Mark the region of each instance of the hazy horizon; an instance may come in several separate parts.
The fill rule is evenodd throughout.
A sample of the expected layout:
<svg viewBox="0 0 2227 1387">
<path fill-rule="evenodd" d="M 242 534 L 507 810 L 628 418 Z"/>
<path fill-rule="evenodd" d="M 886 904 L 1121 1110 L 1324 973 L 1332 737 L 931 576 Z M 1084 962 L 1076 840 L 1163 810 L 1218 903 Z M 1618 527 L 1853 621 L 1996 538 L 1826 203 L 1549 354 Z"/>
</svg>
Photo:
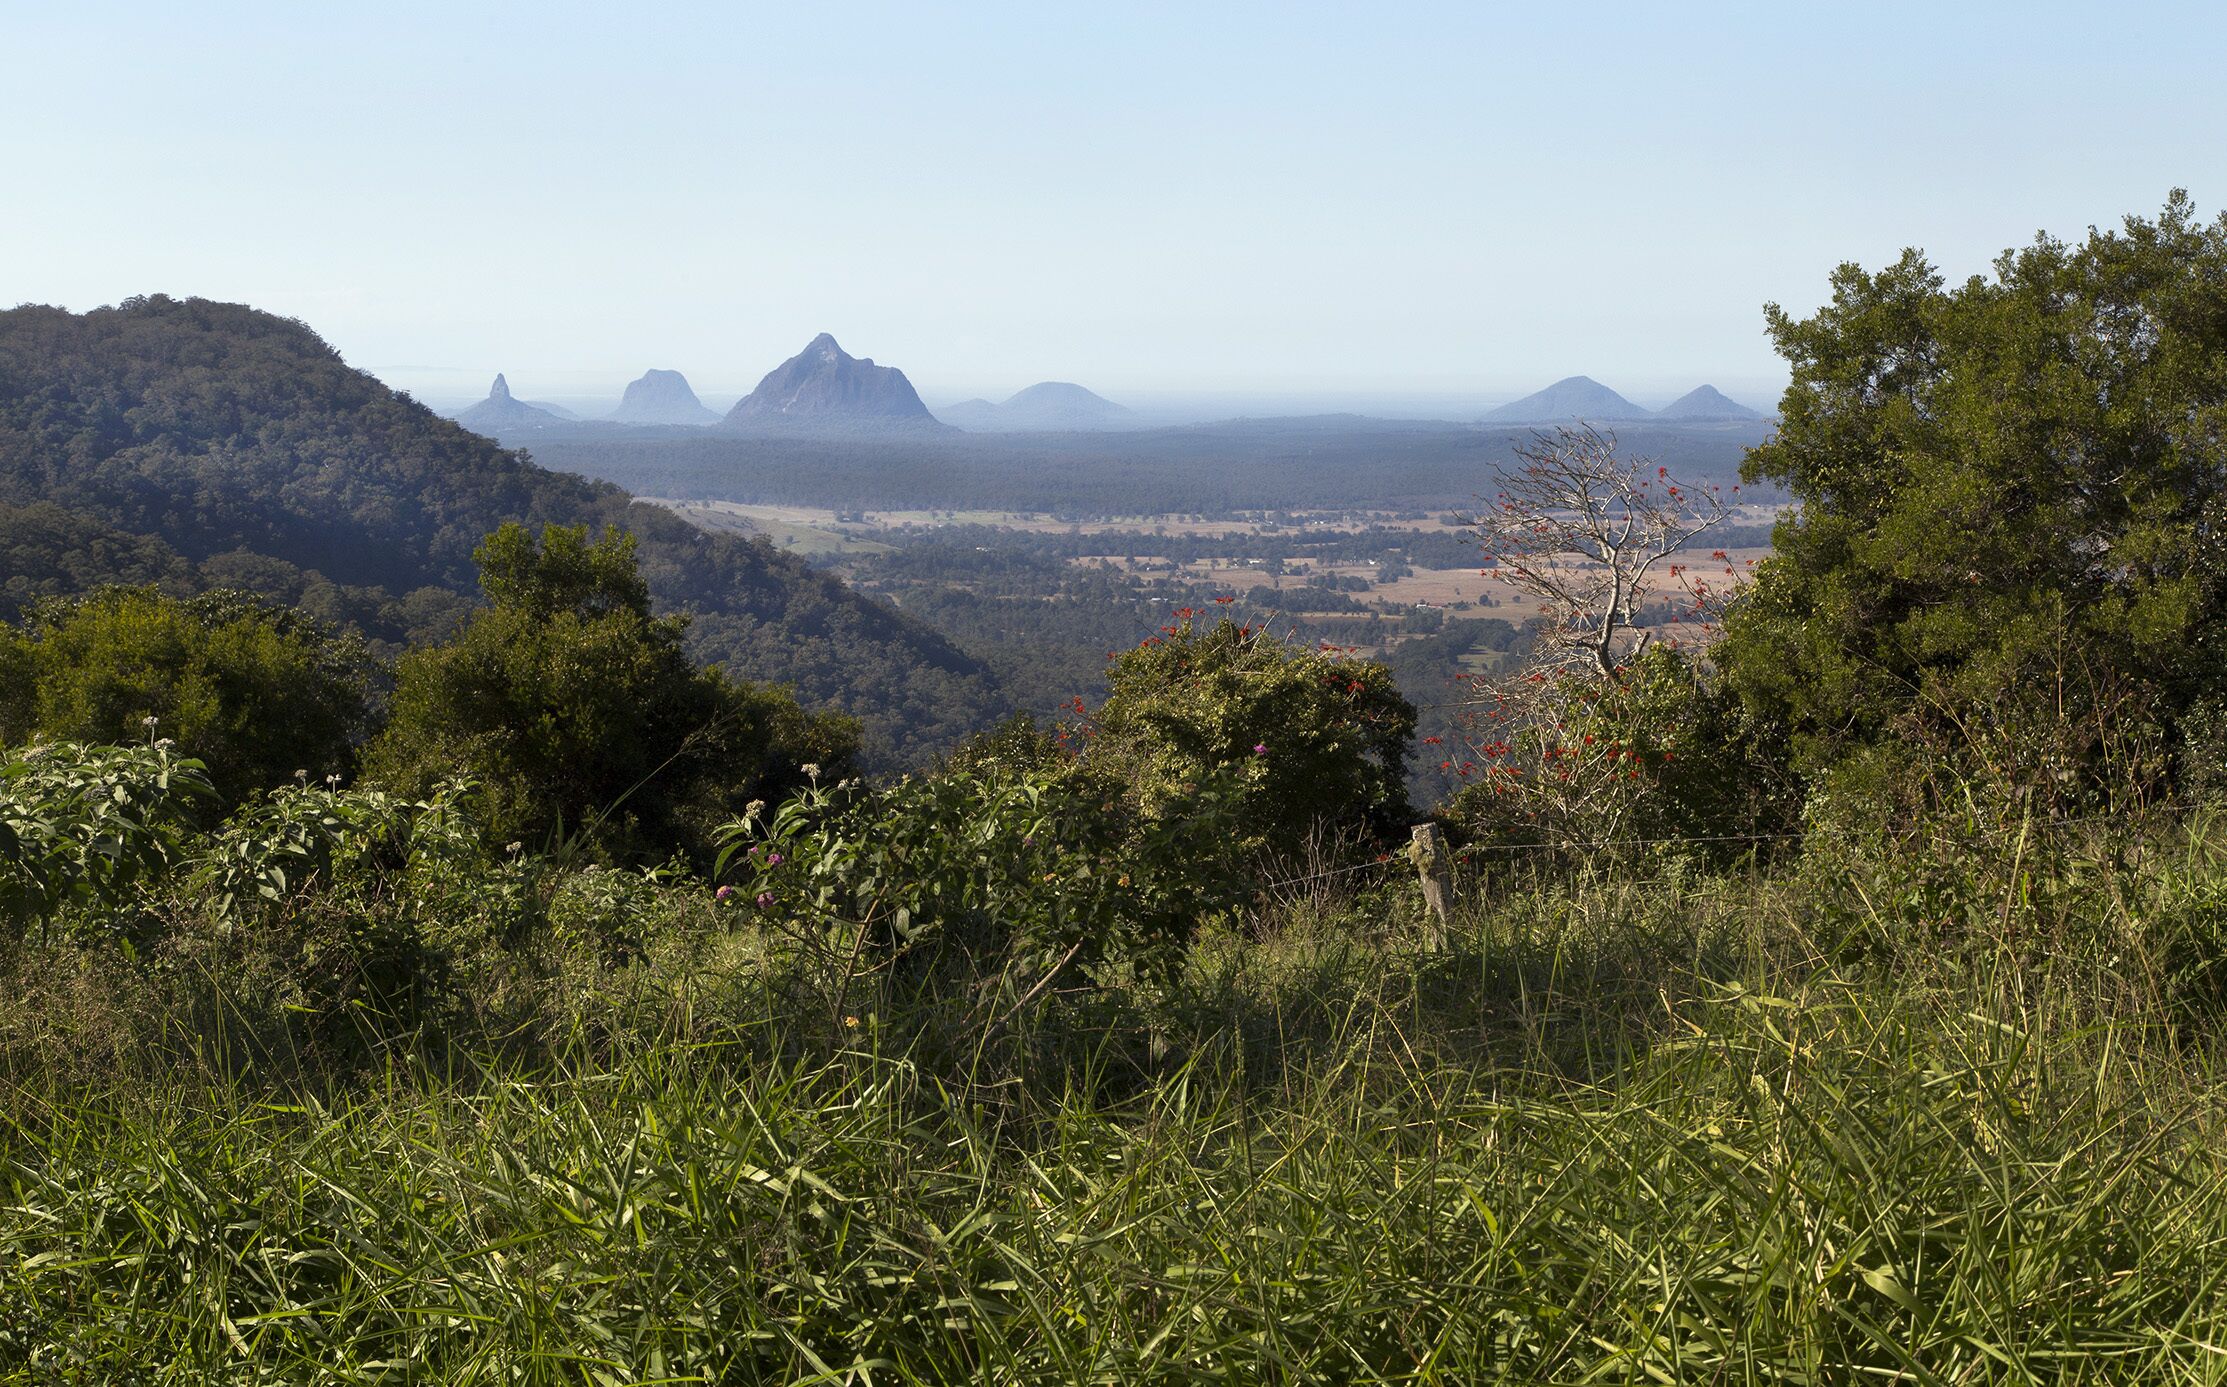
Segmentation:
<svg viewBox="0 0 2227 1387">
<path fill-rule="evenodd" d="M 738 395 L 821 330 L 907 375 L 935 403 L 1071 379 L 1116 400 L 1350 401 L 1412 412 L 1500 403 L 1576 373 L 1653 404 L 1704 382 L 1764 409 L 1785 377 L 1763 334 L 1762 303 L 1813 308 L 1841 260 L 1876 265 L 1917 244 L 1954 280 L 2042 228 L 2064 237 L 2155 209 L 2176 185 L 2214 213 L 2223 199 L 2220 92 L 2209 71 L 2227 16 L 2191 5 L 2154 5 L 2098 23 L 2085 6 L 2049 5 L 1589 8 L 1428 5 L 1145 6 L 1091 14 L 991 3 L 952 13 L 881 4 L 827 11 L 678 5 L 627 15 L 583 5 L 464 12 L 424 3 L 351 11 L 127 4 L 13 16 L 22 63 L 0 96 L 0 139 L 19 199 L 0 223 L 0 301 L 90 307 L 152 292 L 230 299 L 307 320 L 354 363 L 433 402 L 477 399 L 500 370 L 523 398 L 603 401 L 649 366 L 680 368 L 706 397 Z"/>
<path fill-rule="evenodd" d="M 1099 392 L 1136 413 L 1142 423 L 1201 421 L 1238 417 L 1349 413 L 1410 420 L 1468 420 L 1555 382 L 1541 380 L 1526 388 L 1497 391 L 1376 390 L 1341 388 L 1247 391 L 1222 390 Z M 529 378 L 502 371 L 515 398 L 561 406 L 591 420 L 617 407 L 628 381 L 575 378 L 557 372 Z M 1767 413 L 1776 411 L 1779 388 L 1733 388 L 1721 382 L 1695 380 L 1678 387 L 1654 390 L 1624 389 L 1615 381 L 1601 381 L 1642 408 L 1658 409 L 1700 385 L 1713 384 L 1736 402 Z M 937 412 L 973 398 L 1001 402 L 1032 382 L 974 389 L 923 387 L 913 381 L 928 408 Z M 477 390 L 465 392 L 415 388 L 402 381 L 388 380 L 434 409 L 453 412 L 485 399 L 491 376 Z M 755 385 L 708 387 L 683 367 L 667 366 L 658 369 L 680 369 L 703 404 L 723 414 Z"/>
</svg>

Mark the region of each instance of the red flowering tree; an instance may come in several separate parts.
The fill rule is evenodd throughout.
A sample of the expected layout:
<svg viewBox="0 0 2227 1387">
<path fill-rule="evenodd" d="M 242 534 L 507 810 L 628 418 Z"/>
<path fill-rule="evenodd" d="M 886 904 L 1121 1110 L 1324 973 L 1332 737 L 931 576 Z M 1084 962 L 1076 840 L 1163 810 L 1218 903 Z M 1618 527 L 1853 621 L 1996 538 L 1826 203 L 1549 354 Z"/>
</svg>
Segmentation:
<svg viewBox="0 0 2227 1387">
<path fill-rule="evenodd" d="M 1727 858 L 1772 843 L 1798 810 L 1797 783 L 1786 768 L 1783 739 L 1679 650 L 1659 644 L 1607 676 L 1533 671 L 1515 696 L 1495 696 L 1474 713 L 1465 762 L 1467 784 L 1448 807 L 1476 843 L 1532 844 L 1594 851 L 1671 844 L 1700 857 Z"/>
<path fill-rule="evenodd" d="M 1723 550 L 1710 555 L 1730 581 L 1713 590 L 1698 565 L 1675 557 L 1726 516 L 1727 504 L 1716 488 L 1685 484 L 1649 458 L 1619 454 L 1614 436 L 1581 425 L 1538 436 L 1516 452 L 1520 465 L 1497 476 L 1498 490 L 1472 525 L 1495 577 L 1538 601 L 1532 657 L 1521 670 L 1486 689 L 1468 718 L 1468 744 L 1447 750 L 1441 768 L 1468 783 L 1453 811 L 1480 838 L 1562 845 L 1627 843 L 1644 837 L 1724 838 L 1756 823 L 1757 795 L 1777 804 L 1776 778 L 1748 765 L 1757 743 L 1737 709 L 1709 686 L 1704 670 L 1639 624 L 1651 586 L 1663 577 L 1681 618 L 1705 623 L 1738 579 Z"/>
</svg>

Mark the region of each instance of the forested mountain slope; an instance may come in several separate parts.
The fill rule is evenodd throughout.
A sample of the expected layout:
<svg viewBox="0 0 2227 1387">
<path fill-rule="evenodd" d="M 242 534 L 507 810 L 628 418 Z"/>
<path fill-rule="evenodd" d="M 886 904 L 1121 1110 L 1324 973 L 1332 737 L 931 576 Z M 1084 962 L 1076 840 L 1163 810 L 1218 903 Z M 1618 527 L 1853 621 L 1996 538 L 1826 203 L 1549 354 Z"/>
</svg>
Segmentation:
<svg viewBox="0 0 2227 1387">
<path fill-rule="evenodd" d="M 475 591 L 474 546 L 501 522 L 621 524 L 638 534 L 642 568 L 662 609 L 690 612 L 694 652 L 747 678 L 793 683 L 804 702 L 857 713 L 883 756 L 909 757 L 985 721 L 998 706 L 993 679 L 978 663 L 921 625 L 760 542 L 707 534 L 611 485 L 551 471 L 465 430 L 352 367 L 305 325 L 239 305 L 153 296 L 81 314 L 36 305 L 0 312 L 0 599 L 10 603 L 111 579 L 199 586 L 230 582 L 275 594 L 392 644 L 440 632 Z"/>
</svg>

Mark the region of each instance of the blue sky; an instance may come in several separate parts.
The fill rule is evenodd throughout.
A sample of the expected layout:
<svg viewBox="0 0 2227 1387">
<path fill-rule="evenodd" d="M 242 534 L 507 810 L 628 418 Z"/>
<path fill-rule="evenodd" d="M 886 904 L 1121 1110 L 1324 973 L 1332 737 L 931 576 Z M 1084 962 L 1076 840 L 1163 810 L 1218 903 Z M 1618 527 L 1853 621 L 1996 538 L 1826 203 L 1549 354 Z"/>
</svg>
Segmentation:
<svg viewBox="0 0 2227 1387">
<path fill-rule="evenodd" d="M 1647 400 L 1708 380 L 1762 404 L 1783 378 L 1762 334 L 1760 304 L 1814 305 L 1835 262 L 1879 263 L 1915 243 L 1959 276 L 2043 228 L 2065 235 L 2156 207 L 2180 185 L 2210 214 L 2227 202 L 2227 7 L 2186 4 L 1030 4 L 36 5 L 0 0 L 6 79 L 0 82 L 0 300 L 92 305 L 152 291 L 238 299 L 307 319 L 355 363 L 431 398 L 478 394 L 498 368 L 529 398 L 594 396 L 651 366 L 679 367 L 706 393 L 739 391 L 823 328 L 853 351 L 904 367 L 932 400 L 1070 378 L 1122 397 L 1205 394 L 1425 402 L 1500 399 L 1579 371 Z"/>
</svg>

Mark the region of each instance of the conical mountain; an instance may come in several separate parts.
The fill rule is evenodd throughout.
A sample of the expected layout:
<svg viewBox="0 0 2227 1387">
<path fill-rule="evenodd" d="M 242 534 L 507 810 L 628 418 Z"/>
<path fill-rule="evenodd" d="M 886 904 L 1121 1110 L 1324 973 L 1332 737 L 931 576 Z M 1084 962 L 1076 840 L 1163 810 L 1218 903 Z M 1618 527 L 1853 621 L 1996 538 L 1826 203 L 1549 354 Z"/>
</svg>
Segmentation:
<svg viewBox="0 0 2227 1387">
<path fill-rule="evenodd" d="M 1573 376 L 1562 380 L 1538 392 L 1491 411 L 1482 418 L 1486 423 L 1543 423 L 1574 420 L 1610 422 L 1651 418 L 1650 412 L 1627 400 L 1615 391 L 1586 376 Z"/>
<path fill-rule="evenodd" d="M 986 399 L 975 398 L 936 408 L 933 413 L 941 422 L 969 431 L 984 432 L 999 431 L 1005 426 L 1000 422 L 999 407 Z"/>
<path fill-rule="evenodd" d="M 1067 382 L 1046 381 L 1026 388 L 1003 403 L 999 410 L 1007 419 L 1024 422 L 1031 427 L 1093 427 L 1120 420 L 1131 414 L 1127 408 L 1106 399 L 1085 387 Z"/>
<path fill-rule="evenodd" d="M 797 354 L 765 377 L 751 394 L 739 401 L 724 419 L 729 427 L 754 431 L 847 432 L 904 429 L 942 430 L 901 370 L 848 355 L 830 334 L 822 333 Z"/>
<path fill-rule="evenodd" d="M 985 400 L 970 400 L 938 411 L 938 416 L 948 423 L 976 431 L 1072 431 L 1123 427 L 1130 419 L 1132 411 L 1074 383 L 1048 381 L 1027 387 L 997 406 Z"/>
<path fill-rule="evenodd" d="M 1739 404 L 1724 395 L 1711 385 L 1704 384 L 1661 409 L 1657 416 L 1664 419 L 1693 420 L 1758 420 L 1765 417 L 1761 412 Z"/>
<path fill-rule="evenodd" d="M 620 405 L 610 417 L 613 421 L 636 424 L 705 425 L 717 422 L 721 416 L 701 404 L 681 371 L 652 369 L 627 386 Z"/>
<path fill-rule="evenodd" d="M 458 422 L 474 432 L 490 437 L 503 433 L 549 427 L 565 422 L 559 415 L 551 411 L 516 399 L 510 391 L 505 376 L 499 373 L 494 380 L 487 398 L 455 416 Z"/>
</svg>

